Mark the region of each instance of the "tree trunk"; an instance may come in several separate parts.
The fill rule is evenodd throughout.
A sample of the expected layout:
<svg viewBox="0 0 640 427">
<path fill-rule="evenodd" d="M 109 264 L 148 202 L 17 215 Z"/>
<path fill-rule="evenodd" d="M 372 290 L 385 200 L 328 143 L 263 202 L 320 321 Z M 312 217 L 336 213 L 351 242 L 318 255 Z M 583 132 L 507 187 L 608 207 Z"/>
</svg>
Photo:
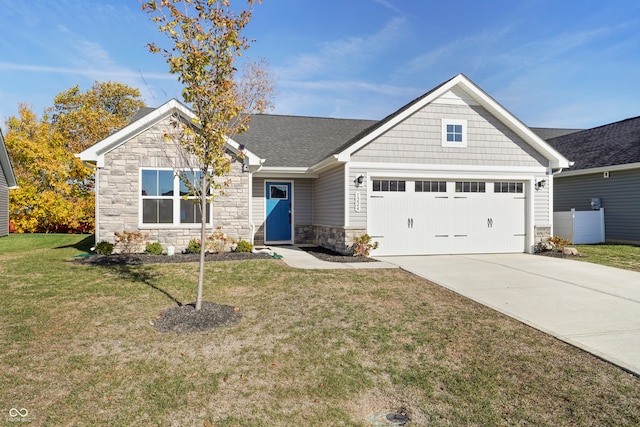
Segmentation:
<svg viewBox="0 0 640 427">
<path fill-rule="evenodd" d="M 206 246 L 206 234 L 207 212 L 207 178 L 205 173 L 202 173 L 200 185 L 200 202 L 201 222 L 200 245 L 199 273 L 198 280 L 198 284 L 196 304 L 196 311 L 200 310 L 202 305 L 202 300 L 204 277 Z"/>
</svg>

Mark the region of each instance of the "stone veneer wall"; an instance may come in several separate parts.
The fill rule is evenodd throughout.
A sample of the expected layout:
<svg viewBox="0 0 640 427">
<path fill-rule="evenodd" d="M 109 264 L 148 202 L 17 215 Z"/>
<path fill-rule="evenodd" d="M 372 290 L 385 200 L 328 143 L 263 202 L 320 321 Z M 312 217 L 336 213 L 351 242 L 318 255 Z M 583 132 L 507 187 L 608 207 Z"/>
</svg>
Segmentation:
<svg viewBox="0 0 640 427">
<path fill-rule="evenodd" d="M 322 247 L 324 247 L 343 254 L 350 254 L 354 237 L 359 236 L 366 233 L 366 230 L 358 228 L 333 227 L 314 225 L 311 230 L 312 236 L 312 243 Z"/>
<path fill-rule="evenodd" d="M 534 244 L 535 245 L 539 243 L 546 242 L 548 237 L 552 237 L 551 234 L 551 226 L 534 226 L 534 231 L 535 235 Z"/>
<path fill-rule="evenodd" d="M 164 142 L 164 133 L 169 130 L 169 121 L 164 121 L 137 136 L 105 155 L 105 167 L 98 170 L 98 240 L 114 241 L 114 232 L 131 231 L 139 231 L 149 235 L 148 241 L 161 243 L 165 249 L 172 244 L 177 251 L 184 249 L 192 238 L 199 238 L 200 232 L 199 224 L 167 226 L 143 225 L 139 223 L 140 168 L 172 168 L 173 161 L 169 158 L 172 145 Z M 213 202 L 214 216 L 211 232 L 220 227 L 228 238 L 250 240 L 251 234 L 248 217 L 249 207 L 248 174 L 242 172 L 242 165 L 239 160 L 232 163 L 232 171 L 227 178 L 231 180 L 231 185 L 226 188 L 226 195 L 218 197 Z M 180 158 L 174 154 L 174 159 Z"/>
</svg>

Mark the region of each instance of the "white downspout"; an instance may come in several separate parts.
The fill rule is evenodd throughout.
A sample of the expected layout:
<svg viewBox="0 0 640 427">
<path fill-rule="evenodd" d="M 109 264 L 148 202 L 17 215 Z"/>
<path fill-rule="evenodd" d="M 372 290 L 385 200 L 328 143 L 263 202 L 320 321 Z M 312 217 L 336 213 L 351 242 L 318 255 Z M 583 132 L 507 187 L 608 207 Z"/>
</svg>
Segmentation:
<svg viewBox="0 0 640 427">
<path fill-rule="evenodd" d="M 253 172 L 249 171 L 248 194 L 248 209 L 249 223 L 251 230 L 250 242 L 253 246 L 255 242 L 254 242 L 256 226 L 253 220 L 253 205 L 252 201 L 253 183 Z"/>
</svg>

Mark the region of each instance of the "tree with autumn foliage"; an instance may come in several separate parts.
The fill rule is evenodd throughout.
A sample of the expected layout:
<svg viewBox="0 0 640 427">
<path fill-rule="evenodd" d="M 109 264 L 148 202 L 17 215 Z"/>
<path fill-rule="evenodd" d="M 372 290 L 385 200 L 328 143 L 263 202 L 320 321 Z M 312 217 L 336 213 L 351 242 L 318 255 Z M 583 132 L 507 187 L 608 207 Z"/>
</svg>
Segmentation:
<svg viewBox="0 0 640 427">
<path fill-rule="evenodd" d="M 201 242 L 206 242 L 207 205 L 225 184 L 221 184 L 215 179 L 229 174 L 231 167 L 231 158 L 227 155 L 226 146 L 227 139 L 247 130 L 252 113 L 263 112 L 271 107 L 270 99 L 273 92 L 272 79 L 264 62 L 247 62 L 241 75 L 237 75 L 236 62 L 249 47 L 251 42 L 242 32 L 251 19 L 256 0 L 246 0 L 246 9 L 233 8 L 229 0 L 156 0 L 143 3 L 142 7 L 172 43 L 169 49 L 162 48 L 153 43 L 148 45 L 151 52 L 163 55 L 169 67 L 169 72 L 176 75 L 183 86 L 183 101 L 193 109 L 196 119 L 191 123 L 176 122 L 177 129 L 175 135 L 170 135 L 184 153 L 184 159 L 196 159 L 196 164 L 191 167 L 201 179 L 196 185 L 187 184 L 199 202 L 201 217 Z M 201 250 L 196 305 L 196 311 L 201 309 L 204 276 L 204 250 Z"/>
<path fill-rule="evenodd" d="M 96 83 L 84 94 L 76 86 L 56 96 L 53 107 L 47 109 L 40 120 L 27 105 L 20 105 L 18 117 L 10 117 L 6 123 L 7 129 L 5 141 L 16 177 L 18 188 L 10 191 L 10 218 L 17 232 L 86 232 L 94 230 L 94 172 L 82 164 L 74 155 L 92 145 L 128 123 L 135 112 L 144 105 L 138 91 L 120 83 Z"/>
<path fill-rule="evenodd" d="M 47 111 L 51 116 L 51 121 L 62 134 L 68 148 L 74 153 L 79 153 L 93 145 L 128 124 L 135 113 L 141 108 L 145 106 L 139 90 L 118 82 L 95 82 L 91 88 L 85 92 L 81 92 L 78 85 L 60 93 L 54 99 L 54 106 Z"/>
</svg>

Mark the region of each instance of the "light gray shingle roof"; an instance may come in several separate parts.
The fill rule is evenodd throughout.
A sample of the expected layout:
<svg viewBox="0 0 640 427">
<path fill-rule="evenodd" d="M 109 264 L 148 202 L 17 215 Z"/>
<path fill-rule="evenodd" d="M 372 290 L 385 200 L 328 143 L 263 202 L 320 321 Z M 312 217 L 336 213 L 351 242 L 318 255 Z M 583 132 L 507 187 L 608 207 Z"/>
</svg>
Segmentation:
<svg viewBox="0 0 640 427">
<path fill-rule="evenodd" d="M 233 138 L 237 142 L 245 145 L 247 149 L 266 160 L 264 166 L 279 167 L 310 167 L 335 153 L 338 148 L 342 146 L 364 130 L 378 122 L 374 120 L 344 119 L 258 114 L 252 116 L 248 131 Z"/>
</svg>

